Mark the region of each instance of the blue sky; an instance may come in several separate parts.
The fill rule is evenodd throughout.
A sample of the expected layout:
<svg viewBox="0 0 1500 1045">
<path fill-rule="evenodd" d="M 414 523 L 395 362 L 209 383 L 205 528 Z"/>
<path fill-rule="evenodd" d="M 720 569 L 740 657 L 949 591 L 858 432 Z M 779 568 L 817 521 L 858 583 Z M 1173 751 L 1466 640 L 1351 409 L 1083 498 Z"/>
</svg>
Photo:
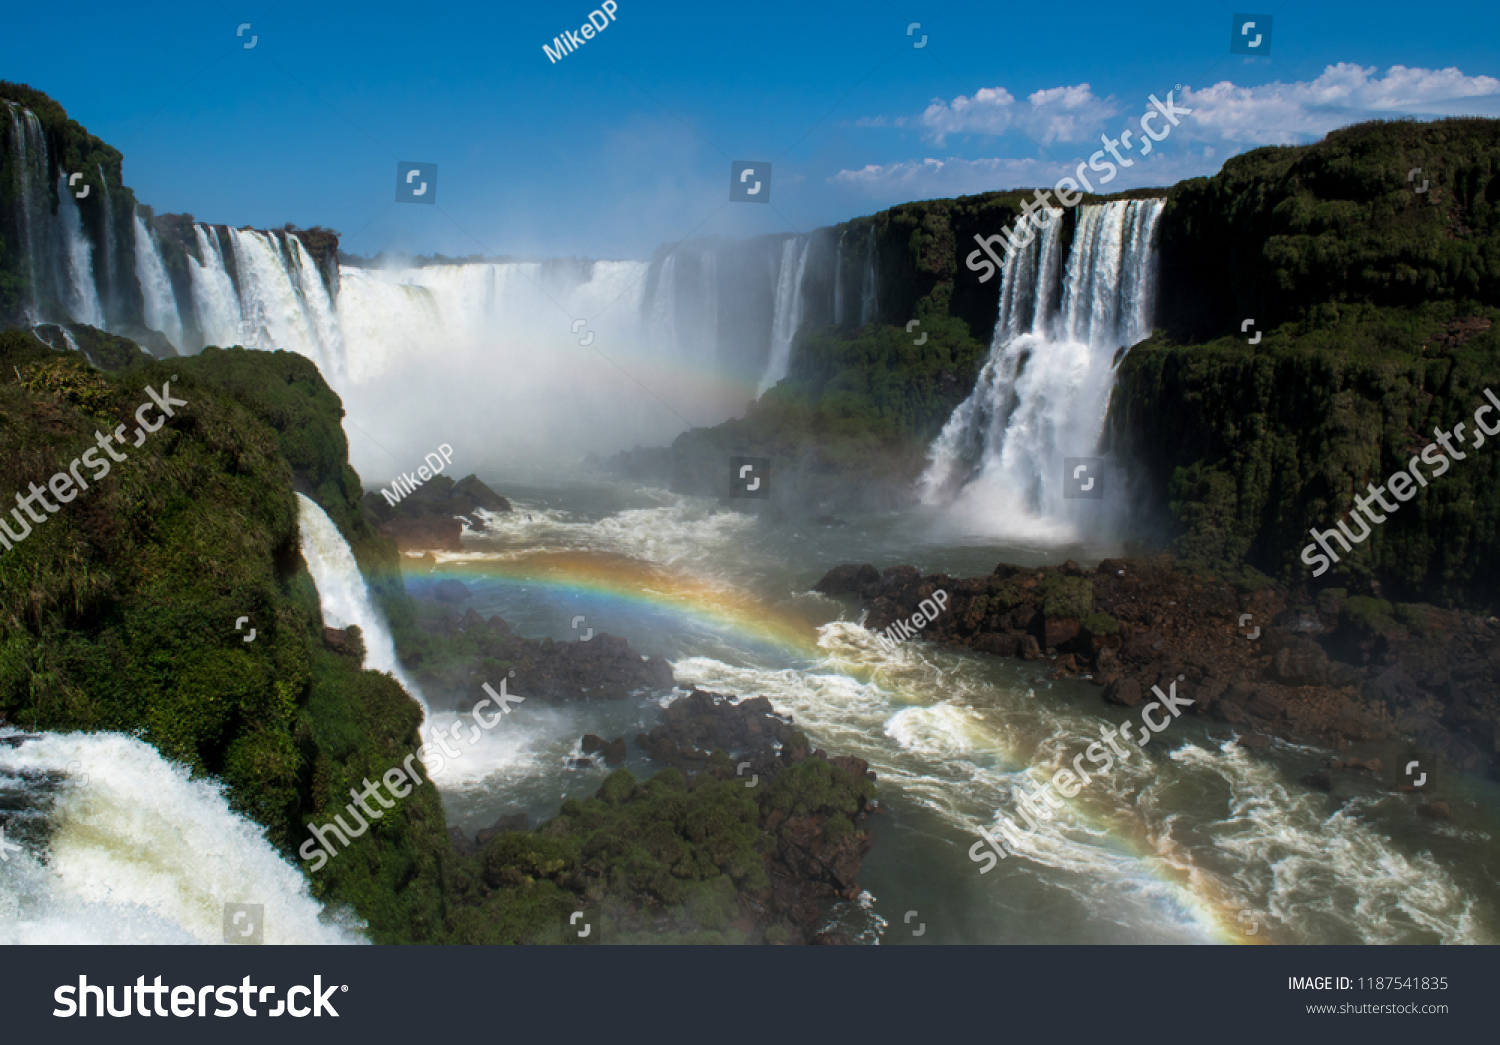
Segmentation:
<svg viewBox="0 0 1500 1045">
<path fill-rule="evenodd" d="M 1500 5 L 1476 2 L 1436 5 L 1253 0 L 1013 6 L 964 0 L 930 2 L 673 4 L 620 0 L 610 27 L 555 64 L 541 47 L 584 23 L 596 3 L 468 4 L 201 0 L 132 10 L 108 4 L 14 5 L 0 47 L 0 75 L 54 95 L 73 117 L 126 154 L 126 179 L 144 203 L 234 225 L 324 224 L 342 231 L 346 250 L 646 258 L 657 244 L 691 236 L 741 236 L 814 228 L 905 201 L 1024 185 L 1049 185 L 1143 112 L 1149 95 L 1172 91 L 1196 113 L 1110 189 L 1163 183 L 1216 170 L 1226 157 L 1255 145 L 1313 140 L 1331 128 L 1379 114 L 1477 112 L 1500 116 Z M 726 203 L 731 159 L 773 160 L 772 206 Z M 393 203 L 398 159 L 439 164 L 437 207 Z M 1274 15 L 1271 57 L 1246 59 L 1227 52 L 1234 12 Z"/>
</svg>

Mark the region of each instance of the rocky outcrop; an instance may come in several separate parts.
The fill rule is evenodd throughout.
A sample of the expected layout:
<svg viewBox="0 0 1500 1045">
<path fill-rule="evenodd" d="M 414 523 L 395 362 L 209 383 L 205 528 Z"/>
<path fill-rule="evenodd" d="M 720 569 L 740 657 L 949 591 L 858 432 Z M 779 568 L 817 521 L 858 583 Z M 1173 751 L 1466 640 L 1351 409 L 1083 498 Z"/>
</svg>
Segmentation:
<svg viewBox="0 0 1500 1045">
<path fill-rule="evenodd" d="M 441 475 L 433 476 L 393 505 L 378 491 L 365 493 L 362 504 L 380 534 L 395 541 L 401 551 L 445 550 L 462 551 L 461 534 L 465 524 L 472 531 L 483 531 L 486 525 L 477 510 L 500 513 L 512 511 L 509 502 L 471 474 L 458 482 Z"/>
<path fill-rule="evenodd" d="M 806 737 L 764 697 L 743 699 L 693 688 L 661 712 L 661 724 L 635 740 L 652 758 L 690 774 L 740 782 L 754 794 L 761 811 L 760 828 L 774 840 L 765 859 L 770 888 L 741 896 L 742 907 L 753 922 L 763 928 L 779 926 L 787 933 L 783 942 L 811 942 L 831 903 L 859 896 L 857 875 L 874 842 L 873 832 L 860 826 L 872 810 L 875 776 L 864 760 L 812 750 Z"/>
<path fill-rule="evenodd" d="M 586 641 L 560 642 L 519 637 L 500 616 L 485 618 L 471 608 L 462 615 L 450 609 L 445 616 L 422 619 L 421 626 L 437 640 L 403 657 L 403 665 L 434 703 L 465 711 L 483 697 L 483 683 L 498 687 L 504 677 L 510 693 L 547 702 L 579 700 L 617 700 L 639 690 L 668 690 L 675 684 L 670 665 L 660 656 L 646 657 L 632 649 L 626 640 L 603 632 Z"/>
<path fill-rule="evenodd" d="M 907 565 L 878 573 L 870 566 L 840 566 L 820 581 L 818 589 L 856 596 L 870 608 L 864 626 L 879 631 L 910 618 L 939 590 L 949 593 L 945 611 L 919 628 L 920 638 L 993 654 L 1048 660 L 1053 677 L 1083 676 L 1101 687 L 1103 701 L 1132 708 L 1152 699 L 1153 686 L 1193 700 L 1188 712 L 1235 727 L 1250 747 L 1260 733 L 1340 747 L 1403 737 L 1464 768 L 1492 768 L 1500 747 L 1500 620 L 1422 605 L 1398 604 L 1330 589 L 1314 595 L 1301 588 L 1237 586 L 1183 569 L 1164 559 L 1109 559 L 1090 569 L 1074 563 L 1037 568 L 1000 564 L 989 577 L 923 576 Z"/>
<path fill-rule="evenodd" d="M 586 756 L 598 753 L 602 755 L 606 765 L 613 767 L 623 765 L 628 756 L 628 749 L 624 737 L 618 737 L 612 741 L 606 741 L 602 738 L 593 734 L 585 734 L 581 740 L 581 749 Z"/>
</svg>

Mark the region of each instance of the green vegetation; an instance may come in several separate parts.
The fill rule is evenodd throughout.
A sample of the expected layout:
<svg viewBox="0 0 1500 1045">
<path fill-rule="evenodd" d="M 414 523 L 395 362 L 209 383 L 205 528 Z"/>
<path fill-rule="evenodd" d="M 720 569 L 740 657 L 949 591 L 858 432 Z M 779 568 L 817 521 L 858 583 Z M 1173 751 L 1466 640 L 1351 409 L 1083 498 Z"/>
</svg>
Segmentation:
<svg viewBox="0 0 1500 1045">
<path fill-rule="evenodd" d="M 1252 347 L 1237 338 L 1222 338 L 1203 345 L 1176 345 L 1162 335 L 1134 348 L 1124 362 L 1112 409 L 1128 432 L 1130 451 L 1167 503 L 1185 563 L 1224 571 L 1242 567 L 1285 578 L 1310 577 L 1310 569 L 1299 557 L 1313 527 L 1326 531 L 1353 508 L 1352 498 L 1404 468 L 1442 430 L 1471 419 L 1488 386 L 1500 392 L 1500 339 L 1492 325 L 1500 308 L 1440 304 L 1405 310 L 1343 305 L 1334 323 L 1319 317 L 1283 326 Z M 1422 465 L 1430 481 L 1327 573 L 1322 582 L 1361 589 L 1378 580 L 1390 593 L 1444 605 L 1492 605 L 1500 574 L 1500 453 L 1471 445 L 1466 457 L 1438 478 Z"/>
<path fill-rule="evenodd" d="M 1262 331 L 1317 315 L 1335 317 L 1344 305 L 1365 304 L 1417 309 L 1434 302 L 1500 302 L 1500 121 L 1467 118 L 1432 121 L 1369 122 L 1333 131 L 1324 141 L 1306 146 L 1261 148 L 1229 159 L 1215 177 L 1191 179 L 1172 188 L 1161 228 L 1161 298 L 1156 322 L 1180 340 L 1201 340 L 1238 330 L 1241 319 L 1253 316 Z M 1415 167 L 1430 185 L 1423 194 L 1406 176 Z"/>
<path fill-rule="evenodd" d="M 1081 626 L 1084 633 L 1091 637 L 1101 637 L 1118 634 L 1120 629 L 1119 621 L 1110 614 L 1100 612 L 1088 612 L 1081 620 Z"/>
<path fill-rule="evenodd" d="M 1050 574 L 1037 585 L 1037 593 L 1042 599 L 1042 611 L 1046 617 L 1055 619 L 1068 618 L 1081 619 L 1090 614 L 1094 602 L 1092 582 L 1086 578 Z"/>
</svg>

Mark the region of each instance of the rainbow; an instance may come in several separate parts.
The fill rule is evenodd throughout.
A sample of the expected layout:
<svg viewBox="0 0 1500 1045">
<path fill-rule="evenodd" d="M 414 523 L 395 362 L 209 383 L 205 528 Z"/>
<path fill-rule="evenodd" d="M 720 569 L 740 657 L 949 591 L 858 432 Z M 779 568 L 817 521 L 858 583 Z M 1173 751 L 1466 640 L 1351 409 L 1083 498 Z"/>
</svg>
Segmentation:
<svg viewBox="0 0 1500 1045">
<path fill-rule="evenodd" d="M 817 643 L 817 628 L 825 620 L 768 602 L 745 591 L 619 554 L 594 551 L 540 551 L 498 554 L 466 551 L 461 553 L 433 553 L 438 564 L 431 578 L 470 580 L 548 591 L 562 600 L 581 597 L 597 608 L 602 620 L 614 609 L 621 619 L 640 612 L 699 631 L 706 626 L 732 635 L 756 650 L 783 659 L 789 656 L 804 662 L 822 658 Z"/>
</svg>

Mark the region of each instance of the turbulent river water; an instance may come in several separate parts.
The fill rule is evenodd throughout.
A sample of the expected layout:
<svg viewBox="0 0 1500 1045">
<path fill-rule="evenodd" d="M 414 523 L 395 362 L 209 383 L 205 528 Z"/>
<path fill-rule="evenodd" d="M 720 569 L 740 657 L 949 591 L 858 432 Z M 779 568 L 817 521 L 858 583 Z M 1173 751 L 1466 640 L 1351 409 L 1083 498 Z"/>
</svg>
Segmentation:
<svg viewBox="0 0 1500 1045">
<path fill-rule="evenodd" d="M 969 851 L 999 811 L 1021 823 L 1011 789 L 1026 777 L 1038 784 L 1133 712 L 1106 706 L 1088 681 L 1050 681 L 1046 666 L 907 642 L 887 651 L 859 623 L 860 609 L 809 590 L 827 569 L 842 562 L 905 563 L 962 577 L 991 571 L 1000 560 L 1020 564 L 1097 559 L 1109 549 L 985 544 L 948 531 L 935 510 L 848 518 L 846 527 L 803 527 L 722 509 L 713 503 L 642 487 L 583 481 L 550 487 L 519 486 L 495 475 L 487 480 L 513 498 L 515 512 L 489 518 L 486 533 L 465 535 L 465 552 L 439 555 L 436 576 L 463 580 L 479 613 L 501 615 L 523 635 L 571 640 L 593 631 L 624 636 L 641 652 L 667 655 L 681 684 L 769 699 L 829 752 L 864 757 L 879 776 L 881 811 L 869 821 L 878 839 L 860 877 L 866 895 L 831 916 L 852 936 L 882 943 L 1329 942 L 1495 942 L 1500 921 L 1492 899 L 1499 894 L 1494 783 L 1449 773 L 1443 784 L 1454 814 L 1447 823 L 1419 818 L 1413 798 L 1366 787 L 1347 801 L 1298 784 L 1332 752 L 1284 743 L 1254 754 L 1231 743 L 1229 727 L 1188 715 L 1082 790 L 1013 855 L 985 872 Z M 592 792 L 607 770 L 569 768 L 583 733 L 631 737 L 654 724 L 662 696 L 520 710 L 444 774 L 448 819 L 471 832 L 515 808 L 550 817 L 563 797 Z M 632 747 L 631 771 L 648 775 L 657 769 Z"/>
</svg>

